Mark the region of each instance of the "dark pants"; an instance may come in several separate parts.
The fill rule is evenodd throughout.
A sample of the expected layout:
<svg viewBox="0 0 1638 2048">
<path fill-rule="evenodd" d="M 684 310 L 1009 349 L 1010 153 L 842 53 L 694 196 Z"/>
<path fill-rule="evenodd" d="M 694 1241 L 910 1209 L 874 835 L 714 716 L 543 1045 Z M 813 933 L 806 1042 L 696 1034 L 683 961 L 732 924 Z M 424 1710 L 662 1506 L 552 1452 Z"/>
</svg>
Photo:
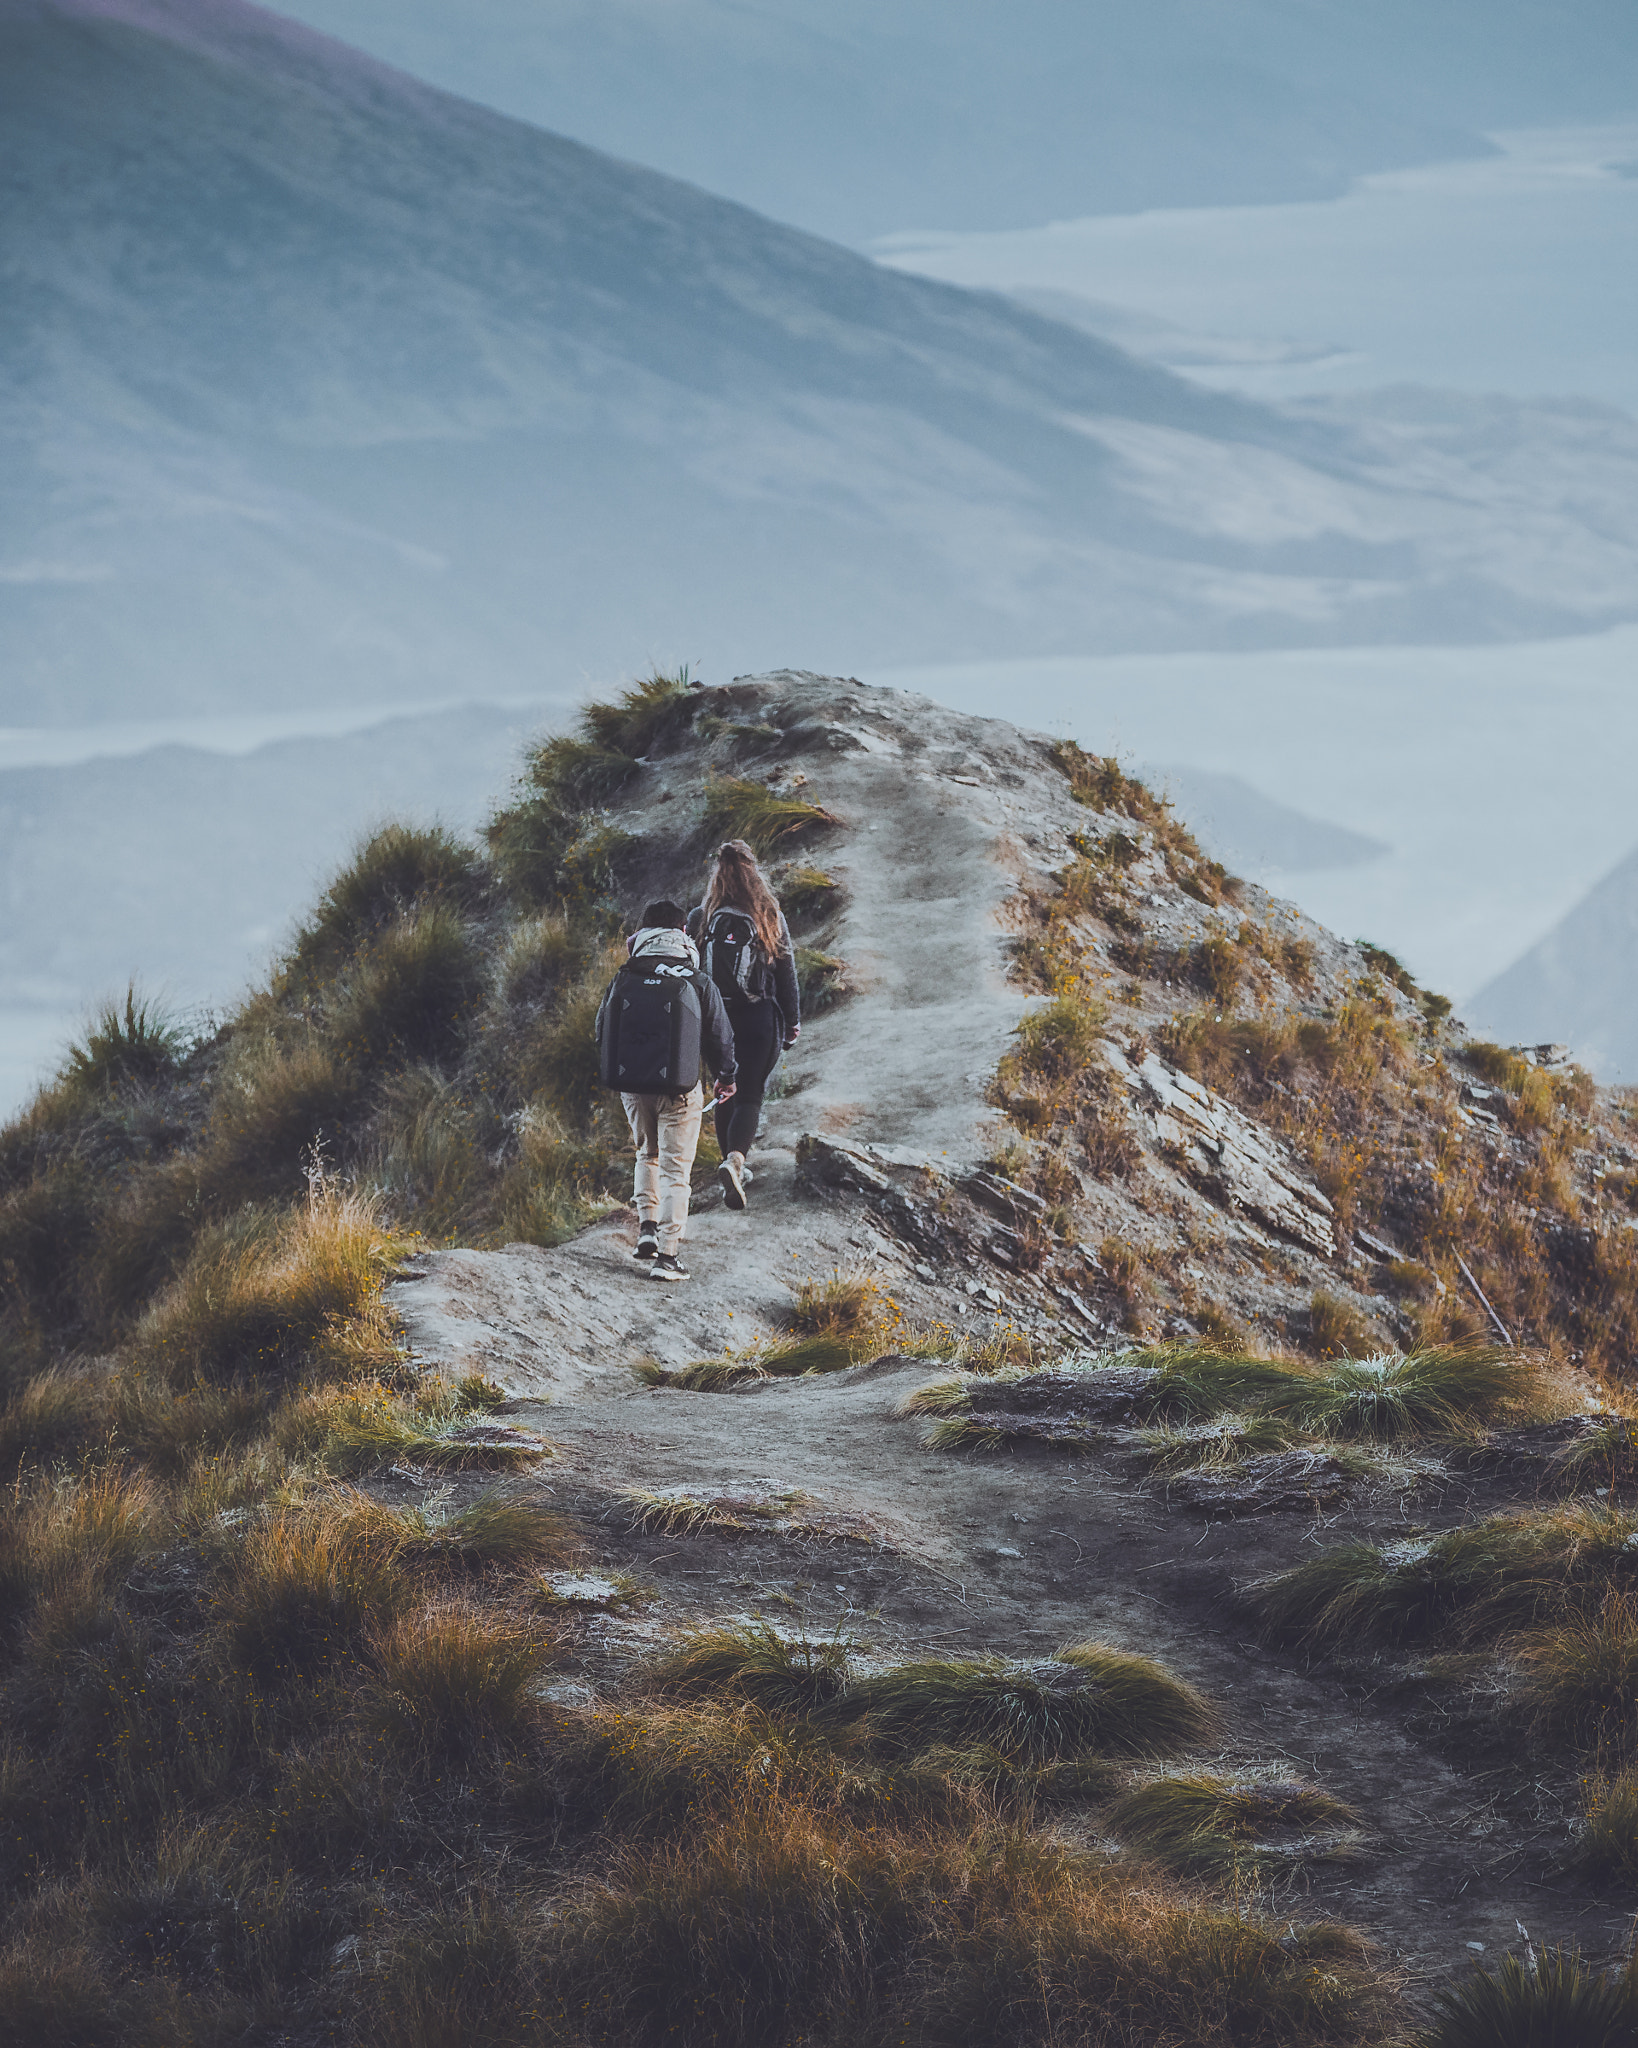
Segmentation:
<svg viewBox="0 0 1638 2048">
<path fill-rule="evenodd" d="M 782 1052 L 783 1020 L 778 1005 L 771 1000 L 730 1005 L 729 1014 L 738 1066 L 736 1095 L 715 1109 L 715 1126 L 719 1148 L 724 1157 L 733 1151 L 748 1153 L 756 1137 L 767 1082 Z"/>
</svg>

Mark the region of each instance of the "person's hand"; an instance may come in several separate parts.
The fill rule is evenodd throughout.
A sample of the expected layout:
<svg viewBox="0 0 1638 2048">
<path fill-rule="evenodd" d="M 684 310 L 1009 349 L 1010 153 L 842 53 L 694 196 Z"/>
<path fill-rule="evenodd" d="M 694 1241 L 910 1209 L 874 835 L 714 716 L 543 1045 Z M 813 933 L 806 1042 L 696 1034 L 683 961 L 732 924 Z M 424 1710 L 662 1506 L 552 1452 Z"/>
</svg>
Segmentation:
<svg viewBox="0 0 1638 2048">
<path fill-rule="evenodd" d="M 800 1034 L 800 1025 L 792 1027 L 783 1042 L 785 1049 L 790 1049 L 795 1043 Z"/>
<path fill-rule="evenodd" d="M 715 1086 L 714 1097 L 715 1102 L 722 1103 L 731 1099 L 737 1093 L 737 1083 L 724 1083 L 719 1081 Z"/>
</svg>

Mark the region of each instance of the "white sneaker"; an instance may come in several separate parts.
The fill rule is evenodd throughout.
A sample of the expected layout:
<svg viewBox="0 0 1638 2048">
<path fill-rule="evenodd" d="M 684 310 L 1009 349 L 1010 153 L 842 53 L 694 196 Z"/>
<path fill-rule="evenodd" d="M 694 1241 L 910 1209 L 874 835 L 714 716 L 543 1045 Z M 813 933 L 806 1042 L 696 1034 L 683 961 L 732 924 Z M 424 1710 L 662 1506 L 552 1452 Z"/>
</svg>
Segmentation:
<svg viewBox="0 0 1638 2048">
<path fill-rule="evenodd" d="M 718 1178 L 724 1190 L 726 1206 L 732 1210 L 741 1211 L 746 1208 L 742 1168 L 736 1167 L 732 1154 L 722 1162 L 718 1170 Z"/>
<path fill-rule="evenodd" d="M 674 1254 L 658 1253 L 650 1267 L 648 1277 L 654 1280 L 665 1282 L 686 1282 L 691 1277 L 678 1256 Z"/>
</svg>

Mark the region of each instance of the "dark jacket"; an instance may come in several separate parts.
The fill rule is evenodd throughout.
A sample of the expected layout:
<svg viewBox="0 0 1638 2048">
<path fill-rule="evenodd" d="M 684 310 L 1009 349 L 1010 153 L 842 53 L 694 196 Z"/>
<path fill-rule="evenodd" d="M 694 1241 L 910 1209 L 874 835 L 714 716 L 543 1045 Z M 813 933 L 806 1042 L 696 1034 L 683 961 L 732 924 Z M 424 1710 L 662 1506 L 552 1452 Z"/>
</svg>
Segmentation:
<svg viewBox="0 0 1638 2048">
<path fill-rule="evenodd" d="M 682 930 L 672 927 L 644 927 L 627 940 L 628 957 L 635 959 L 653 954 L 687 960 L 695 970 L 692 976 L 701 1004 L 701 1050 L 704 1061 L 719 1083 L 734 1084 L 738 1074 L 733 1030 L 719 989 L 699 967 L 697 948 Z M 612 982 L 598 1009 L 594 1035 L 601 1042 L 603 1016 L 613 990 Z"/>
<path fill-rule="evenodd" d="M 760 967 L 760 986 L 755 989 L 753 999 L 775 1001 L 782 1015 L 785 1035 L 789 1036 L 800 1024 L 800 1004 L 794 945 L 785 916 L 780 912 L 780 949 L 772 961 L 762 960 Z M 703 904 L 690 911 L 687 924 L 688 935 L 698 944 L 703 943 Z"/>
</svg>

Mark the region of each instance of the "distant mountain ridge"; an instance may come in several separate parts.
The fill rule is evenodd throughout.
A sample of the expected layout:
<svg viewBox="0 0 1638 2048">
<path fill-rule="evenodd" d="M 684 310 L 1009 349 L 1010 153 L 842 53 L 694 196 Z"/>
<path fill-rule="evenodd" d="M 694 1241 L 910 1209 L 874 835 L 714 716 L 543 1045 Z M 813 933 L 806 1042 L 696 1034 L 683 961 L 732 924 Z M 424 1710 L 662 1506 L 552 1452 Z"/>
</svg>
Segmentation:
<svg viewBox="0 0 1638 2048">
<path fill-rule="evenodd" d="M 0 719 L 23 723 L 261 704 L 550 693 L 653 659 L 785 660 L 795 646 L 823 667 L 996 653 L 1551 633 L 1631 615 L 1638 586 L 1638 433 L 1614 414 L 1597 429 L 1607 480 L 1591 512 L 1581 482 L 1506 418 L 1472 448 L 1438 421 L 1284 415 L 1203 390 L 1011 302 L 898 275 L 687 186 L 453 99 L 238 0 L 0 0 L 0 577 L 9 598 Z"/>
<path fill-rule="evenodd" d="M 1632 14 L 1613 0 L 1440 0 L 1438 7 L 1388 0 L 1366 10 L 1335 0 L 1150 0 L 1142 7 L 1100 0 L 740 0 L 295 0 L 296 16 L 484 104 L 692 180 L 776 217 L 855 244 L 902 229 L 1024 227 L 1089 213 L 1332 196 L 1360 173 L 1487 152 L 1487 130 L 1625 112 L 1635 101 Z"/>
</svg>

